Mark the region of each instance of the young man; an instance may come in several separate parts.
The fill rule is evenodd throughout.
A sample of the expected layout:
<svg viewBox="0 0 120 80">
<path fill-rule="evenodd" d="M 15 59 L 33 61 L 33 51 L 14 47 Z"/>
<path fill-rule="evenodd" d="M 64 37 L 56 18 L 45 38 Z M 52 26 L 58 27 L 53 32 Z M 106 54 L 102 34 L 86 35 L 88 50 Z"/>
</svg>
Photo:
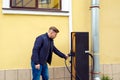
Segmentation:
<svg viewBox="0 0 120 80">
<path fill-rule="evenodd" d="M 31 63 L 32 71 L 33 79 L 31 80 L 40 80 L 40 75 L 42 76 L 42 80 L 49 80 L 49 76 L 47 63 L 51 64 L 52 58 L 52 52 L 53 52 L 62 58 L 67 59 L 67 56 L 58 50 L 55 46 L 53 40 L 57 35 L 58 32 L 59 34 L 59 30 L 55 27 L 53 26 L 49 28 L 48 32 L 37 37 L 35 41 L 33 49 L 31 59 Z"/>
</svg>

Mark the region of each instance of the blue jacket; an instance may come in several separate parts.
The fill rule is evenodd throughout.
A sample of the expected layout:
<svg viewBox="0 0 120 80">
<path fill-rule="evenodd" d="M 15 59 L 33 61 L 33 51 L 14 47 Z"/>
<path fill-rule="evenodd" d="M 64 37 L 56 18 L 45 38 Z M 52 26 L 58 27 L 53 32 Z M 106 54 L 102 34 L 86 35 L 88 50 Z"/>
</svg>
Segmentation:
<svg viewBox="0 0 120 80">
<path fill-rule="evenodd" d="M 32 52 L 31 60 L 36 64 L 44 64 L 48 62 L 50 64 L 51 64 L 52 58 L 52 52 L 53 52 L 62 58 L 65 58 L 66 60 L 66 56 L 55 47 L 54 44 L 53 39 L 51 39 L 49 38 L 47 33 L 43 34 L 39 36 L 36 38 Z"/>
</svg>

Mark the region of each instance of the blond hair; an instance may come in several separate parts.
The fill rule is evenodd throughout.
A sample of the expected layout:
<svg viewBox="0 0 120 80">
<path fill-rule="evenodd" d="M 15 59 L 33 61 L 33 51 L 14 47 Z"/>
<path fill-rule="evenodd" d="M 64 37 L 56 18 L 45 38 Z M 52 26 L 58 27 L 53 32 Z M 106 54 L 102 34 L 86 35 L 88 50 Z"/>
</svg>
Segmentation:
<svg viewBox="0 0 120 80">
<path fill-rule="evenodd" d="M 51 26 L 49 29 L 49 30 L 53 30 L 54 32 L 59 33 L 59 31 L 55 26 Z"/>
</svg>

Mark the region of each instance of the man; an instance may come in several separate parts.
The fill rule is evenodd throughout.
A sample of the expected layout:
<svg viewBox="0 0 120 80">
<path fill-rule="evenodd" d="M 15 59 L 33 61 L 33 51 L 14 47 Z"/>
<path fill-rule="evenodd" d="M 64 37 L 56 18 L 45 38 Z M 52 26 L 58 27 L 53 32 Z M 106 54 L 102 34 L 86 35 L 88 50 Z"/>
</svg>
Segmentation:
<svg viewBox="0 0 120 80">
<path fill-rule="evenodd" d="M 67 59 L 67 56 L 58 50 L 54 45 L 53 39 L 58 35 L 56 34 L 60 32 L 59 31 L 56 27 L 53 26 L 49 28 L 48 32 L 37 37 L 35 41 L 32 53 L 31 61 L 31 65 L 32 69 L 33 80 L 40 80 L 40 75 L 42 76 L 42 80 L 49 80 L 49 76 L 47 63 L 51 64 L 52 58 L 52 52 L 53 52 L 62 58 Z"/>
</svg>

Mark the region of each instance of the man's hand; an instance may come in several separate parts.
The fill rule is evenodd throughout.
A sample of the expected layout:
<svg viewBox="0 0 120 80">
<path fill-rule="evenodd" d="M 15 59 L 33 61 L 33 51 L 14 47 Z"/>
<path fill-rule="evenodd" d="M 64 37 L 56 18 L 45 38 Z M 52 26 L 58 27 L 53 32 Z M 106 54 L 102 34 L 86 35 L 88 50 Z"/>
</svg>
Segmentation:
<svg viewBox="0 0 120 80">
<path fill-rule="evenodd" d="M 36 64 L 38 65 L 35 65 L 35 68 L 39 70 L 40 68 L 40 64 Z"/>
<path fill-rule="evenodd" d="M 67 60 L 69 56 L 67 54 L 65 60 Z"/>
</svg>

